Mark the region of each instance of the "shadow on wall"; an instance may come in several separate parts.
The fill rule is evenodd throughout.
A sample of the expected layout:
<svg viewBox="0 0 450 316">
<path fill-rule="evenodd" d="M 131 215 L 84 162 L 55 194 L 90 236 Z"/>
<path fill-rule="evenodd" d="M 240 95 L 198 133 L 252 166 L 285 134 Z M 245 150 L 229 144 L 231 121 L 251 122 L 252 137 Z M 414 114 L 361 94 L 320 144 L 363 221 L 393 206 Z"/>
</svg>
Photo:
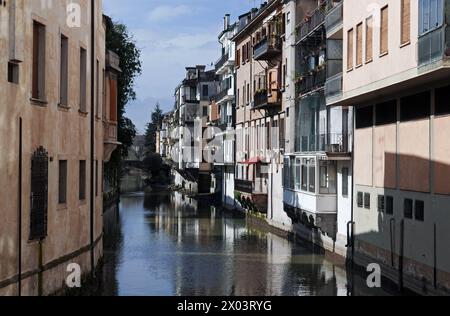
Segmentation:
<svg viewBox="0 0 450 316">
<path fill-rule="evenodd" d="M 365 266 L 371 263 L 379 263 L 382 268 L 382 274 L 388 277 L 398 285 L 400 289 L 406 288 L 422 294 L 441 293 L 450 294 L 450 253 L 447 249 L 450 245 L 450 165 L 441 162 L 410 155 L 398 155 L 390 153 L 384 153 L 384 188 L 360 186 L 356 182 L 354 210 L 355 233 L 354 240 L 355 261 L 359 264 Z M 351 247 L 347 256 L 351 260 Z"/>
</svg>

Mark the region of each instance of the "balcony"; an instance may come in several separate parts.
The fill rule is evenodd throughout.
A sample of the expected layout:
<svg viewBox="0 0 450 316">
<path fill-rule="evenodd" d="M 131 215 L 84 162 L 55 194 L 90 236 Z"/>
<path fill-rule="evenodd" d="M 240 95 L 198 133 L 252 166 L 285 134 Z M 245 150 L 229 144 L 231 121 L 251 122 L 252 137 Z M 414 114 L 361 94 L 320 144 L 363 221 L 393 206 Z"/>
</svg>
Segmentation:
<svg viewBox="0 0 450 316">
<path fill-rule="evenodd" d="M 115 150 L 120 144 L 118 141 L 117 128 L 117 122 L 109 121 L 105 121 L 103 122 L 104 132 L 104 161 L 106 162 L 110 160 L 112 154 Z"/>
<path fill-rule="evenodd" d="M 265 60 L 270 60 L 282 53 L 282 42 L 281 38 L 277 35 L 271 35 L 273 36 L 266 37 L 256 44 L 254 48 L 254 59 L 262 61 Z"/>
<path fill-rule="evenodd" d="M 254 97 L 254 101 L 253 108 L 255 109 L 259 109 L 275 107 L 281 106 L 281 94 L 280 92 L 276 90 L 272 90 L 271 94 L 269 96 L 267 90 L 260 90 L 255 93 Z"/>
<path fill-rule="evenodd" d="M 327 79 L 325 85 L 325 96 L 327 99 L 337 97 L 342 95 L 343 83 L 343 75 L 344 74 L 340 73 L 336 75 Z"/>
<path fill-rule="evenodd" d="M 234 65 L 234 60 L 230 59 L 230 57 L 228 53 L 223 55 L 222 55 L 220 59 L 216 62 L 215 66 L 215 70 L 218 75 L 220 75 L 224 73 L 227 67 L 230 67 Z"/>
<path fill-rule="evenodd" d="M 298 147 L 298 151 L 306 153 L 310 152 L 322 152 L 326 153 L 330 155 L 342 154 L 346 154 L 350 153 L 350 140 L 352 135 L 343 133 L 323 133 L 325 134 L 307 135 L 301 135 L 297 141 L 300 142 Z"/>
<path fill-rule="evenodd" d="M 312 71 L 299 77 L 297 80 L 298 93 L 300 94 L 304 94 L 310 91 L 320 88 L 325 84 L 326 80 L 326 70 L 325 68 L 321 68 Z"/>
<path fill-rule="evenodd" d="M 314 35 L 324 24 L 325 20 L 325 10 L 323 5 L 316 9 L 297 27 L 297 42 L 303 41 L 309 37 Z"/>
<path fill-rule="evenodd" d="M 419 66 L 423 66 L 450 57 L 450 27 L 443 26 L 427 33 L 419 37 L 418 46 L 418 60 Z"/>
<path fill-rule="evenodd" d="M 199 101 L 198 101 L 191 103 L 187 103 L 183 106 L 182 107 L 180 113 L 180 120 L 182 124 L 187 123 L 194 123 L 195 121 L 196 120 L 201 118 L 202 116 L 202 109 L 200 105 Z"/>
<path fill-rule="evenodd" d="M 245 193 L 252 194 L 253 190 L 253 182 L 251 181 L 236 179 L 235 180 L 235 190 L 240 192 Z"/>
<path fill-rule="evenodd" d="M 325 27 L 327 35 L 327 37 L 331 37 L 335 34 L 340 30 L 342 29 L 343 25 L 343 1 L 342 1 L 336 5 L 329 10 L 325 18 Z"/>
</svg>

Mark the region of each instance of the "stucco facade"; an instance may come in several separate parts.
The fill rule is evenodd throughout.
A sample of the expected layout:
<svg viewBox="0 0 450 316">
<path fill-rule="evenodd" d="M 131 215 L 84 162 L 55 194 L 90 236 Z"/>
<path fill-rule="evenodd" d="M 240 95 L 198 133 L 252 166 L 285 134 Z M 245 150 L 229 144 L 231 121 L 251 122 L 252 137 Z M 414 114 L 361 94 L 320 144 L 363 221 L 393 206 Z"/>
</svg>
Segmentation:
<svg viewBox="0 0 450 316">
<path fill-rule="evenodd" d="M 356 48 L 349 43 L 349 31 L 363 21 L 362 56 L 366 56 L 367 18 L 373 16 L 375 25 L 373 29 L 373 60 L 363 59 L 362 65 L 344 69 L 342 97 L 336 98 L 336 103 L 355 106 L 354 197 L 354 216 L 355 260 L 362 265 L 375 261 L 382 264 L 383 274 L 404 286 L 420 293 L 448 293 L 450 282 L 450 258 L 447 246 L 449 227 L 448 209 L 450 192 L 448 183 L 450 159 L 448 135 L 450 127 L 448 99 L 450 88 L 448 80 L 450 73 L 448 54 L 448 27 L 450 2 L 437 0 L 436 23 L 430 23 L 430 28 L 424 29 L 423 12 L 427 3 L 419 0 L 403 1 L 347 1 L 344 6 L 344 64 L 347 64 L 349 53 L 354 57 Z M 380 46 L 382 29 L 388 29 L 387 52 L 382 53 Z M 388 10 L 386 25 L 380 22 L 383 9 Z M 409 17 L 409 24 L 403 25 L 402 21 Z M 433 45 L 427 43 L 432 37 L 435 41 Z M 410 35 L 405 42 L 405 29 Z M 435 51 L 425 53 L 423 49 Z M 356 60 L 349 63 L 356 65 Z"/>
<path fill-rule="evenodd" d="M 114 106 L 102 113 L 107 103 L 104 87 L 110 84 L 103 81 L 107 71 L 105 61 L 105 31 L 101 1 L 96 1 L 95 14 L 95 66 L 91 68 L 91 1 L 79 0 L 81 17 L 79 26 L 71 25 L 65 1 L 46 2 L 52 7 L 41 6 L 41 1 L 29 1 L 15 0 L 0 8 L 1 23 L 0 34 L 0 83 L 2 94 L 0 112 L 0 150 L 2 159 L 0 163 L 1 208 L 0 213 L 0 295 L 18 295 L 19 268 L 21 270 L 21 295 L 49 295 L 61 289 L 68 275 L 67 264 L 74 263 L 80 264 L 82 275 L 91 272 L 91 254 L 94 255 L 94 266 L 102 256 L 102 192 L 104 155 L 108 155 L 117 145 L 114 124 L 114 115 L 110 116 Z M 32 187 L 41 193 L 38 186 L 32 184 L 37 165 L 32 165 L 32 156 L 40 148 L 48 155 L 44 163 L 48 168 L 48 196 L 37 197 Z M 34 211 L 42 205 L 36 203 L 46 203 L 45 234 L 35 238 L 30 230 L 37 222 L 30 222 Z M 85 87 L 81 89 L 81 68 L 80 53 L 83 49 L 86 55 Z M 67 63 L 67 90 L 60 89 L 63 62 Z M 94 118 L 94 161 L 91 160 L 91 120 L 93 114 Z M 90 226 L 91 192 L 93 192 L 93 222 L 92 243 Z M 95 71 L 95 91 L 91 91 L 91 71 Z M 34 81 L 39 80 L 39 99 L 34 94 Z M 65 161 L 66 170 L 65 179 L 61 174 L 61 161 Z M 62 195 L 61 178 L 65 180 L 66 196 Z M 94 93 L 94 114 L 91 110 L 91 93 Z M 91 188 L 91 165 L 94 171 L 93 187 Z M 36 51 L 40 54 L 39 66 L 37 65 Z M 64 62 L 62 49 L 68 51 Z M 61 97 L 61 93 L 67 93 L 66 98 Z M 39 76 L 34 74 L 39 67 Z M 84 94 L 85 101 L 80 101 Z M 36 31 L 37 24 L 40 31 Z"/>
</svg>

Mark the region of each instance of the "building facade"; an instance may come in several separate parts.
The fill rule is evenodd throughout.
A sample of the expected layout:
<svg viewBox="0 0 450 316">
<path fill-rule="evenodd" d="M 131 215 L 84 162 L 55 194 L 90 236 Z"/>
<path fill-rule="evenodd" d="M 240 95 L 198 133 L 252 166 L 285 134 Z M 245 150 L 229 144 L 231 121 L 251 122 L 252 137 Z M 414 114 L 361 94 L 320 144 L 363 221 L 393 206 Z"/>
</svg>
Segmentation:
<svg viewBox="0 0 450 316">
<path fill-rule="evenodd" d="M 234 186 L 235 166 L 234 162 L 235 154 L 235 134 L 234 130 L 236 114 L 235 95 L 236 88 L 235 81 L 235 53 L 236 51 L 234 43 L 231 39 L 237 33 L 237 23 L 230 24 L 230 15 L 224 16 L 224 28 L 219 37 L 219 42 L 222 46 L 221 49 L 222 53 L 220 58 L 215 65 L 216 74 L 218 78 L 218 84 L 217 95 L 213 97 L 210 106 L 208 127 L 209 125 L 209 133 L 207 133 L 213 152 L 212 158 L 214 170 L 211 188 L 211 193 L 220 193 L 222 204 L 229 208 L 234 207 Z"/>
<path fill-rule="evenodd" d="M 186 77 L 176 89 L 175 94 L 175 119 L 177 122 L 177 129 L 173 136 L 176 140 L 175 151 L 172 155 L 177 157 L 175 161 L 177 165 L 175 171 L 175 184 L 189 192 L 195 194 L 205 194 L 210 192 L 212 163 L 206 160 L 203 152 L 206 146 L 206 138 L 204 137 L 207 126 L 208 116 L 208 110 L 211 98 L 217 94 L 217 86 L 215 70 L 206 70 L 206 66 L 199 66 L 186 68 Z"/>
<path fill-rule="evenodd" d="M 92 1 L 80 0 L 81 14 L 80 25 L 75 27 L 68 22 L 66 2 L 51 2 L 51 8 L 45 7 L 38 1 L 12 1 L 4 2 L 0 8 L 0 63 L 5 66 L 0 68 L 0 86 L 3 93 L 0 109 L 0 129 L 3 136 L 0 141 L 0 150 L 3 159 L 0 163 L 0 179 L 2 208 L 0 214 L 0 295 L 48 295 L 59 291 L 64 285 L 69 264 L 75 263 L 80 266 L 82 275 L 90 273 L 102 256 L 103 165 L 117 145 L 117 76 L 120 71 L 117 56 L 112 53 L 105 54 L 105 25 L 100 1 L 95 1 L 95 7 L 91 7 Z M 93 47 L 91 33 L 95 39 Z"/>
<path fill-rule="evenodd" d="M 285 142 L 284 132 L 286 115 L 283 94 L 284 89 L 283 85 L 286 74 L 283 58 L 285 30 L 285 16 L 283 12 L 283 3 L 279 1 L 271 1 L 265 3 L 258 9 L 254 9 L 239 18 L 238 32 L 234 38 L 236 45 L 236 85 L 236 167 L 235 184 L 236 198 L 242 208 L 264 214 L 269 222 L 288 230 L 291 222 L 283 211 L 282 174 L 282 168 L 283 164 L 282 153 Z"/>
<path fill-rule="evenodd" d="M 335 98 L 335 103 L 353 107 L 355 111 L 354 176 L 354 242 L 355 261 L 363 265 L 374 261 L 382 264 L 384 275 L 419 293 L 448 293 L 450 286 L 450 258 L 447 245 L 450 230 L 448 212 L 450 189 L 449 183 L 450 171 L 450 143 L 447 136 L 449 127 L 450 72 L 449 65 L 450 47 L 448 23 L 450 19 L 450 1 L 403 0 L 399 1 L 378 0 L 374 1 L 346 1 L 343 10 L 343 94 Z"/>
</svg>

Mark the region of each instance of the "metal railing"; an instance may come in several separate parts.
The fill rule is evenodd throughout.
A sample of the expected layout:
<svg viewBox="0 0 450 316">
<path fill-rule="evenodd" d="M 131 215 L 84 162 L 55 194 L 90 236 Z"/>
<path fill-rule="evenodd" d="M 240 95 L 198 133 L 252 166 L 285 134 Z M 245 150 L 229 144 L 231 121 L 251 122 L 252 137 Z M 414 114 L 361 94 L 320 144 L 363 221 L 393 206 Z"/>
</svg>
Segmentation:
<svg viewBox="0 0 450 316">
<path fill-rule="evenodd" d="M 229 61 L 229 55 L 228 53 L 223 55 L 222 56 L 216 63 L 215 66 L 215 70 L 217 71 L 222 68 L 225 64 L 226 63 Z"/>
<path fill-rule="evenodd" d="M 436 29 L 425 34 L 419 37 L 418 46 L 418 62 L 420 66 L 442 59 L 446 56 L 450 55 L 449 48 L 450 43 L 450 39 L 445 36 L 450 37 L 450 33 L 447 27 L 443 26 L 443 27 Z"/>
<path fill-rule="evenodd" d="M 326 15 L 324 7 L 318 7 L 320 8 L 315 9 L 309 17 L 297 27 L 297 41 L 301 41 L 304 39 L 311 33 L 322 25 L 325 21 L 325 17 Z"/>
<path fill-rule="evenodd" d="M 338 95 L 342 93 L 343 83 L 343 75 L 344 74 L 340 73 L 336 75 L 327 79 L 325 85 L 325 96 L 328 97 L 332 97 Z"/>
<path fill-rule="evenodd" d="M 307 135 L 302 135 L 297 141 L 301 142 L 297 146 L 297 151 L 304 152 L 316 152 L 339 153 L 346 153 L 350 152 L 350 146 L 349 146 L 352 135 L 349 133 L 345 134 L 341 133 L 323 133 L 325 134 Z"/>
<path fill-rule="evenodd" d="M 258 59 L 281 53 L 281 49 L 282 43 L 280 36 L 276 35 L 272 35 L 264 38 L 254 46 L 254 59 Z"/>
<path fill-rule="evenodd" d="M 323 68 L 322 69 L 314 71 L 310 73 L 305 74 L 298 82 L 298 92 L 301 94 L 305 93 L 312 90 L 320 87 L 324 85 L 326 81 L 326 70 L 327 69 Z"/>
<path fill-rule="evenodd" d="M 343 22 L 343 1 L 342 1 L 330 9 L 327 14 L 325 18 L 325 26 L 327 33 L 330 31 L 334 28 L 342 24 Z"/>
</svg>

